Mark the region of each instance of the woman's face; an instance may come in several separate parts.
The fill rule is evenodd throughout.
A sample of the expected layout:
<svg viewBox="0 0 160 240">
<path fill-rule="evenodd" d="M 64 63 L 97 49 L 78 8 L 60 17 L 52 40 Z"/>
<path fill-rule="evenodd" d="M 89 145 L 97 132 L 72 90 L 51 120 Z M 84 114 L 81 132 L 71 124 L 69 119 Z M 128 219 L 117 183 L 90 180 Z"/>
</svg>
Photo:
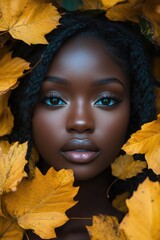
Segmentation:
<svg viewBox="0 0 160 240">
<path fill-rule="evenodd" d="M 100 40 L 89 37 L 77 36 L 66 42 L 56 55 L 51 63 L 45 79 L 42 84 L 40 94 L 40 99 L 35 109 L 32 123 L 34 140 L 37 148 L 40 154 L 48 167 L 52 166 L 57 170 L 64 169 L 73 169 L 76 180 L 85 180 L 90 179 L 98 175 L 106 169 L 117 156 L 124 142 L 129 121 L 130 113 L 129 78 L 126 74 L 108 54 L 104 43 Z"/>
</svg>

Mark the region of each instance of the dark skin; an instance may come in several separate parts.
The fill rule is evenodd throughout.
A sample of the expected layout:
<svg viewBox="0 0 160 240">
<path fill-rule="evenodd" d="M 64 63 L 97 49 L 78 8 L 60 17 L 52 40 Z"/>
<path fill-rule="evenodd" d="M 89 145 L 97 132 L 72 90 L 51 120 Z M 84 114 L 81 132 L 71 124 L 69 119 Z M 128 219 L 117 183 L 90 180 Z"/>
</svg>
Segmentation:
<svg viewBox="0 0 160 240">
<path fill-rule="evenodd" d="M 102 214 L 114 215 L 121 219 L 122 215 L 114 209 L 106 195 L 107 190 L 110 184 L 110 165 L 117 156 L 125 140 L 130 114 L 129 77 L 120 67 L 108 53 L 103 41 L 81 35 L 73 38 L 63 45 L 63 46 L 53 59 L 41 88 L 40 95 L 40 100 L 35 109 L 33 120 L 33 134 L 36 146 L 43 160 L 40 163 L 41 172 L 46 172 L 49 167 L 53 166 L 57 170 L 64 169 L 73 169 L 75 178 L 75 185 L 81 186 L 76 199 L 78 202 L 73 208 L 68 210 L 67 214 L 71 219 L 63 226 L 56 230 L 58 239 L 67 240 L 88 240 L 89 236 L 84 226 L 91 225 L 91 219 L 93 215 Z M 29 234 L 30 238 L 35 240 L 40 238 L 35 236 Z M 74 219 L 79 217 L 79 221 Z"/>
</svg>

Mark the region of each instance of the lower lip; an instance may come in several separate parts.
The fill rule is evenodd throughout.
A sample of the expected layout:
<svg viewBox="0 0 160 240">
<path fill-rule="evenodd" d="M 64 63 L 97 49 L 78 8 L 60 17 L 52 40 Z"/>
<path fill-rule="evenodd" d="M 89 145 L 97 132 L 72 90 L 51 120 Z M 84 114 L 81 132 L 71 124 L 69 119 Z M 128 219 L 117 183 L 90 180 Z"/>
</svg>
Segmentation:
<svg viewBox="0 0 160 240">
<path fill-rule="evenodd" d="M 84 164 L 85 163 L 89 163 L 93 161 L 97 156 L 99 152 L 89 151 L 65 151 L 67 152 L 62 152 L 62 153 L 67 160 L 74 163 Z"/>
</svg>

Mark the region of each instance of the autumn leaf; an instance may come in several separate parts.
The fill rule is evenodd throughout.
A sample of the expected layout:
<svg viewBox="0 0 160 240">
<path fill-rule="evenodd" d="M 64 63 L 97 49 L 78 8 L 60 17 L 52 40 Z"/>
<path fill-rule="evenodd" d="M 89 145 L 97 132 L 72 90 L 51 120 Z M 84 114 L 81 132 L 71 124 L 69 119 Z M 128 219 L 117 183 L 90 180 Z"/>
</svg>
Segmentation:
<svg viewBox="0 0 160 240">
<path fill-rule="evenodd" d="M 155 0 L 149 1 L 151 0 L 147 0 L 144 2 L 143 9 L 143 14 L 146 18 L 150 20 L 152 25 L 153 25 L 153 32 L 156 43 L 160 45 L 160 2 L 159 0 Z"/>
<path fill-rule="evenodd" d="M 3 140 L 5 141 L 1 140 L 0 143 L 0 149 L 2 149 L 2 151 L 5 155 L 6 154 L 8 153 L 10 148 L 14 143 L 12 144 L 8 143 L 10 142 Z"/>
<path fill-rule="evenodd" d="M 37 168 L 35 177 L 31 180 L 23 179 L 21 183 L 19 184 L 16 192 L 7 194 L 5 197 L 4 202 L 7 210 L 12 217 L 17 219 L 19 225 L 24 229 L 33 229 L 35 233 L 43 239 L 48 239 L 56 237 L 54 229 L 64 224 L 68 219 L 65 213 L 65 211 L 75 205 L 76 202 L 72 198 L 77 194 L 78 188 L 72 186 L 74 181 L 73 174 L 72 170 L 65 170 L 63 169 L 57 172 L 52 168 L 50 168 L 45 176 L 41 174 Z"/>
<path fill-rule="evenodd" d="M 159 69 L 160 63 L 160 56 L 158 57 L 157 55 L 155 58 L 154 56 L 153 63 L 153 74 L 157 81 L 160 82 L 160 67 Z"/>
<path fill-rule="evenodd" d="M 124 192 L 124 193 L 117 195 L 113 201 L 112 202 L 112 206 L 116 209 L 122 212 L 126 213 L 128 210 L 127 206 L 126 205 L 126 199 L 129 198 L 129 192 Z"/>
<path fill-rule="evenodd" d="M 137 23 L 139 22 L 138 16 L 140 16 L 142 11 L 141 3 L 133 5 L 127 1 L 123 3 L 121 3 L 110 8 L 106 11 L 106 14 L 107 18 L 113 21 L 131 21 Z"/>
<path fill-rule="evenodd" d="M 27 161 L 26 162 L 25 158 L 27 147 L 27 143 L 21 144 L 20 144 L 17 142 L 13 144 L 8 151 L 8 153 L 4 153 L 1 147 L 0 150 L 0 194 L 2 194 L 4 192 L 16 191 L 17 186 L 18 184 L 22 179 L 22 178 L 26 176 L 26 174 L 24 171 L 24 167 Z"/>
<path fill-rule="evenodd" d="M 55 7 L 50 3 L 43 3 L 37 0 L 17 0 L 13 1 L 9 0 L 0 0 L 0 13 L 1 17 L 0 22 L 0 31 L 7 31 L 11 34 L 13 38 L 21 40 L 28 44 L 40 44 L 38 43 L 46 44 L 47 42 L 44 35 L 48 33 L 56 27 L 58 23 L 60 16 L 57 11 Z"/>
<path fill-rule="evenodd" d="M 127 238 L 122 230 L 119 230 L 119 227 L 118 220 L 114 217 L 102 215 L 98 216 L 94 216 L 93 219 L 93 225 L 91 226 L 87 226 L 87 229 L 91 237 L 91 240 L 125 240 L 129 239 Z"/>
<path fill-rule="evenodd" d="M 152 182 L 148 179 L 146 179 L 143 183 L 139 185 L 138 189 L 129 200 L 126 200 L 127 206 L 129 210 L 129 212 L 124 218 L 120 225 L 120 228 L 125 231 L 125 232 L 130 240 L 139 240 L 137 239 L 146 240 L 159 240 L 160 238 L 160 186 L 158 182 Z"/>
<path fill-rule="evenodd" d="M 83 0 L 83 9 L 87 9 L 85 10 L 92 9 L 98 9 L 102 8 L 102 4 L 101 0 L 94 0 L 90 1 L 86 0 Z"/>
<path fill-rule="evenodd" d="M 9 107 L 8 106 L 8 99 L 10 95 L 10 92 L 9 91 L 3 95 L 0 95 L 0 124 L 1 122 L 0 129 L 0 137 L 6 135 L 6 134 L 10 134 L 11 131 L 13 126 L 14 119 Z"/>
<path fill-rule="evenodd" d="M 22 240 L 23 234 L 23 229 L 18 226 L 17 222 L 14 221 L 16 220 L 9 218 L 11 219 L 4 217 L 0 217 L 0 239 L 3 240 Z"/>
<path fill-rule="evenodd" d="M 116 158 L 116 160 L 111 164 L 112 174 L 120 179 L 124 180 L 128 178 L 130 178 L 137 175 L 137 174 L 142 172 L 143 169 L 147 167 L 147 166 L 146 162 L 138 160 L 135 161 L 133 157 L 134 156 L 124 155 L 119 156 L 121 157 Z"/>
<path fill-rule="evenodd" d="M 159 115 L 160 113 L 160 89 L 158 86 L 155 90 L 156 94 L 156 111 Z"/>
<path fill-rule="evenodd" d="M 101 0 L 103 4 L 107 9 L 116 5 L 117 4 L 122 2 L 126 2 L 126 0 Z"/>
<path fill-rule="evenodd" d="M 128 154 L 132 155 L 136 153 L 146 154 L 145 155 L 145 157 L 148 164 L 148 168 L 151 168 L 156 174 L 160 174 L 160 157 L 159 159 L 160 153 L 160 115 L 158 115 L 158 119 L 148 123 L 144 124 L 141 128 L 142 129 L 136 132 L 137 133 L 132 134 L 130 139 L 127 142 L 122 148 Z"/>
<path fill-rule="evenodd" d="M 11 57 L 12 53 L 11 52 L 7 52 L 0 61 L 0 95 L 1 95 L 12 89 L 16 87 L 17 79 L 23 75 L 24 70 L 28 70 L 30 67 L 29 68 L 29 63 L 22 59 L 17 57 L 13 58 Z"/>
</svg>

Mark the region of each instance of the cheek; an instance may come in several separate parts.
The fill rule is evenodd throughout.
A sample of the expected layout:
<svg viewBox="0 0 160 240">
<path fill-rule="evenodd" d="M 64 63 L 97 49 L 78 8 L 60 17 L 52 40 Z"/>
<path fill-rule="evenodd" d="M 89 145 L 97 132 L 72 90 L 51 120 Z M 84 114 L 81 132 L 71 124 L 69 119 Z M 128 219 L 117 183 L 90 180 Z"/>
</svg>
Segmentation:
<svg viewBox="0 0 160 240">
<path fill-rule="evenodd" d="M 41 153 L 46 152 L 50 153 L 51 151 L 54 152 L 58 147 L 58 143 L 59 145 L 62 140 L 64 138 L 60 137 L 64 135 L 64 119 L 63 115 L 60 119 L 59 115 L 52 111 L 46 110 L 41 110 L 37 108 L 34 114 L 32 122 L 33 133 L 33 137 L 36 145 L 40 152 Z M 54 117 L 53 115 L 54 113 Z"/>
<path fill-rule="evenodd" d="M 130 116 L 130 107 L 128 101 L 127 103 L 122 105 L 119 109 L 115 110 L 116 111 L 101 112 L 101 115 L 99 114 L 96 131 L 97 131 L 97 138 L 99 139 L 99 143 L 104 150 L 105 153 L 113 155 L 113 158 L 116 157 L 125 141 L 127 133 Z"/>
</svg>

